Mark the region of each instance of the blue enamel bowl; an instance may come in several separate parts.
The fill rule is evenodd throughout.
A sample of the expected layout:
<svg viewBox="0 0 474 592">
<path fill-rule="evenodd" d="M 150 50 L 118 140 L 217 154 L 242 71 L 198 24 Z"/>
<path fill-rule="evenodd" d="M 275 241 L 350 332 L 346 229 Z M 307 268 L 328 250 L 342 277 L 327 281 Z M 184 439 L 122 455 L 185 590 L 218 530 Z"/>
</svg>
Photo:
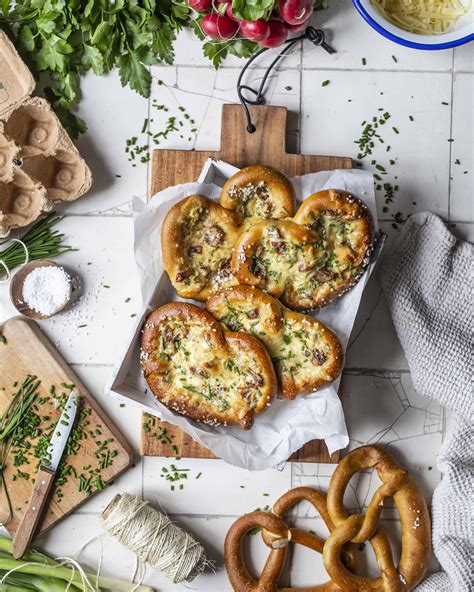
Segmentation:
<svg viewBox="0 0 474 592">
<path fill-rule="evenodd" d="M 421 35 L 408 32 L 394 25 L 385 19 L 372 4 L 370 0 L 353 0 L 353 4 L 364 19 L 372 28 L 385 37 L 398 44 L 415 49 L 426 50 L 439 50 L 451 48 L 474 41 L 474 13 L 472 12 L 460 18 L 457 22 L 452 25 L 446 33 L 434 35 Z"/>
</svg>

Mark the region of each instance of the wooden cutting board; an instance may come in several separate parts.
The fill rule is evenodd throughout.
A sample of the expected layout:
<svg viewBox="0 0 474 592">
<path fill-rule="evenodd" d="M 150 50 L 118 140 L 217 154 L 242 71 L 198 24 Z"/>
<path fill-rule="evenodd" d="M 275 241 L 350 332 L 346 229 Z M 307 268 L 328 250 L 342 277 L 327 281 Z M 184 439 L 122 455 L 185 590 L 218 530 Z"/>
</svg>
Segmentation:
<svg viewBox="0 0 474 592">
<path fill-rule="evenodd" d="M 200 151 L 157 149 L 152 154 L 151 195 L 170 186 L 182 183 L 196 181 L 205 162 L 210 157 L 219 159 L 240 168 L 254 164 L 260 164 L 272 166 L 282 171 L 290 177 L 326 170 L 353 167 L 352 158 L 329 156 L 290 154 L 286 150 L 287 108 L 277 106 L 249 106 L 256 130 L 253 134 L 246 131 L 246 120 L 241 105 L 225 104 L 222 111 L 221 126 L 221 147 L 219 151 Z M 141 442 L 141 454 L 147 456 L 180 456 L 184 458 L 216 458 L 212 453 L 195 442 L 178 428 L 172 425 L 144 415 Z M 323 440 L 315 440 L 308 443 L 288 460 L 302 462 L 339 462 L 339 453 L 329 455 Z"/>
<path fill-rule="evenodd" d="M 22 439 L 30 447 L 24 448 L 20 444 L 11 446 L 4 473 L 5 482 L 10 494 L 13 510 L 13 517 L 5 526 L 11 534 L 16 531 L 31 494 L 35 477 L 35 467 L 39 460 L 33 453 L 35 445 L 40 445 L 42 436 L 48 441 L 46 434 L 60 417 L 60 403 L 69 393 L 71 384 L 82 397 L 74 430 L 82 439 L 78 440 L 79 447 L 75 453 L 63 456 L 63 463 L 69 473 L 63 484 L 55 484 L 48 504 L 36 534 L 42 533 L 75 509 L 100 489 L 101 485 L 95 472 L 100 462 L 104 467 L 99 474 L 104 484 L 114 479 L 132 464 L 133 456 L 131 447 L 46 337 L 35 322 L 21 317 L 14 317 L 4 323 L 0 330 L 6 341 L 0 344 L 0 415 L 28 373 L 35 375 L 41 382 L 35 402 L 34 422 L 39 421 L 37 428 L 42 432 L 36 437 Z M 0 521 L 5 521 L 7 513 L 7 502 L 4 490 L 0 488 Z M 27 461 L 14 466 L 23 459 Z"/>
</svg>

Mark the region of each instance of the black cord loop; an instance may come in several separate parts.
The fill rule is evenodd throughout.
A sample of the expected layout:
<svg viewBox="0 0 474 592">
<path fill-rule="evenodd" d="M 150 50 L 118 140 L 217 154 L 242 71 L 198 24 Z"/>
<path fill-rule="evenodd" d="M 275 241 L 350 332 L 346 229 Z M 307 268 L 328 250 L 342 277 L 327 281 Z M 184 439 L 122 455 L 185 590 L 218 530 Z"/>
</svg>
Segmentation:
<svg viewBox="0 0 474 592">
<path fill-rule="evenodd" d="M 337 51 L 325 41 L 325 34 L 323 30 L 308 26 L 302 35 L 285 42 L 285 46 L 268 67 L 257 90 L 248 85 L 242 84 L 242 80 L 250 65 L 269 48 L 264 48 L 252 56 L 241 70 L 237 83 L 237 93 L 247 120 L 247 131 L 250 133 L 256 132 L 256 128 L 252 121 L 250 111 L 247 105 L 257 105 L 264 104 L 265 100 L 264 96 L 266 83 L 271 72 L 277 65 L 280 60 L 285 57 L 296 44 L 302 40 L 308 40 L 316 46 L 319 46 L 332 55 Z M 244 96 L 244 91 L 254 95 L 254 99 Z"/>
</svg>

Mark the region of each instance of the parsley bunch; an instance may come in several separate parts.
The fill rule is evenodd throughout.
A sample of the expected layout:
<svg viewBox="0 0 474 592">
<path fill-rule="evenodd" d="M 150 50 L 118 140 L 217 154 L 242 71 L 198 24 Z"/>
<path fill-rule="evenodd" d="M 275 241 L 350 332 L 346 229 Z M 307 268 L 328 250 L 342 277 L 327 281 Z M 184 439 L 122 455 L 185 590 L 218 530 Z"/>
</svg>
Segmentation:
<svg viewBox="0 0 474 592">
<path fill-rule="evenodd" d="M 174 60 L 173 45 L 177 32 L 189 22 L 190 9 L 185 2 L 173 2 L 165 0 L 117 0 L 113 3 L 109 0 L 21 0 L 13 6 L 10 0 L 2 0 L 0 21 L 15 39 L 20 49 L 29 56 L 37 71 L 47 71 L 49 86 L 44 90 L 71 136 L 76 137 L 86 129 L 84 123 L 70 111 L 78 97 L 79 76 L 90 70 L 99 75 L 108 72 L 114 67 L 118 68 L 121 82 L 146 97 L 150 94 L 151 77 L 147 66 L 163 61 L 170 64 Z"/>
<path fill-rule="evenodd" d="M 78 99 L 80 76 L 91 70 L 98 76 L 118 68 L 122 85 L 127 85 L 144 97 L 150 96 L 151 77 L 148 66 L 162 62 L 172 64 L 174 60 L 173 46 L 178 32 L 184 27 L 190 27 L 203 42 L 203 52 L 217 69 L 228 54 L 244 58 L 249 57 L 261 48 L 256 42 L 240 38 L 222 41 L 209 41 L 205 39 L 201 27 L 202 14 L 194 12 L 189 6 L 187 0 L 0 0 L 0 26 L 6 29 L 36 74 L 45 72 L 47 78 L 45 92 L 66 129 L 74 139 L 86 129 L 85 123 L 71 111 Z M 254 4 L 268 6 L 273 5 L 276 0 L 254 0 Z M 232 0 L 244 10 L 246 0 Z M 316 0 L 316 6 L 320 7 L 326 0 Z"/>
<path fill-rule="evenodd" d="M 127 85 L 146 98 L 150 93 L 151 77 L 148 67 L 161 61 L 172 65 L 174 58 L 173 46 L 177 33 L 185 26 L 193 28 L 198 36 L 203 40 L 198 17 L 184 0 L 78 0 L 1 0 L 0 5 L 0 24 L 6 29 L 37 74 L 46 70 L 48 77 L 45 92 L 66 129 L 75 138 L 86 129 L 85 123 L 71 112 L 79 94 L 79 77 L 91 69 L 97 76 L 106 73 L 114 68 L 118 68 L 122 85 Z M 204 43 L 203 51 L 217 67 L 229 52 L 243 57 L 251 55 L 257 48 L 256 44 L 239 40 L 234 42 Z"/>
</svg>

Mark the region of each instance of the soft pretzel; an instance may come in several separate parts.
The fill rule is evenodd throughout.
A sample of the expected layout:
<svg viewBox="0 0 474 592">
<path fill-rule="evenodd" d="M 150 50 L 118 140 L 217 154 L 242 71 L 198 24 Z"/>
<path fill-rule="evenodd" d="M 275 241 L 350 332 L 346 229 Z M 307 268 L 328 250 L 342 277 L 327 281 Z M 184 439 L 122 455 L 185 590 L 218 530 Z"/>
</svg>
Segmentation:
<svg viewBox="0 0 474 592">
<path fill-rule="evenodd" d="M 348 193 L 334 190 L 327 190 L 312 195 L 303 203 L 292 221 L 266 221 L 253 226 L 241 235 L 236 245 L 232 260 L 232 271 L 240 283 L 255 285 L 279 298 L 292 309 L 303 310 L 324 306 L 345 292 L 357 282 L 369 262 L 373 246 L 373 225 L 369 210 L 362 202 Z"/>
<path fill-rule="evenodd" d="M 316 193 L 308 197 L 302 204 L 293 218 L 294 222 L 316 232 L 323 242 L 328 255 L 324 270 L 329 273 L 329 277 L 323 280 L 316 290 L 312 291 L 314 298 L 325 305 L 351 288 L 362 275 L 370 260 L 374 242 L 374 230 L 372 217 L 368 208 L 362 201 L 348 192 L 332 189 L 328 189 Z"/>
<path fill-rule="evenodd" d="M 206 197 L 194 195 L 180 201 L 169 210 L 163 222 L 161 237 L 164 266 L 179 296 L 204 301 L 214 290 L 238 284 L 231 270 L 231 259 L 233 246 L 242 231 L 241 225 L 242 219 L 237 213 L 226 209 Z"/>
<path fill-rule="evenodd" d="M 274 364 L 284 398 L 292 399 L 297 395 L 308 393 L 327 386 L 339 375 L 343 364 L 343 353 L 341 344 L 332 331 L 312 317 L 289 310 L 273 297 L 253 286 L 241 285 L 215 292 L 206 302 L 206 308 L 230 330 L 247 332 L 259 338 L 266 347 Z"/>
<path fill-rule="evenodd" d="M 181 302 L 171 302 L 154 311 L 148 318 L 143 328 L 141 351 L 141 362 L 145 378 L 154 395 L 164 404 L 179 414 L 214 425 L 219 424 L 236 424 L 245 429 L 251 428 L 255 416 L 266 409 L 276 391 L 276 379 L 272 363 L 264 346 L 255 338 L 245 333 L 224 331 L 210 313 L 194 305 Z"/>
<path fill-rule="evenodd" d="M 234 210 L 245 218 L 281 219 L 293 216 L 295 205 L 295 198 L 293 186 L 287 177 L 282 173 L 274 168 L 260 165 L 254 165 L 243 168 L 228 179 L 222 189 L 220 197 L 220 204 L 227 209 Z"/>
<path fill-rule="evenodd" d="M 330 482 L 327 497 L 313 488 L 301 487 L 285 493 L 274 505 L 270 513 L 254 512 L 239 518 L 229 529 L 225 542 L 224 554 L 228 577 L 235 592 L 331 592 L 409 592 L 420 582 L 426 571 L 431 552 L 430 518 L 426 504 L 420 490 L 404 469 L 399 466 L 387 452 L 374 446 L 364 446 L 347 454 L 336 468 Z M 290 542 L 303 545 L 322 553 L 325 567 L 331 578 L 326 584 L 296 589 L 278 587 L 278 579 L 284 564 L 286 550 Z M 359 471 L 374 467 L 383 483 L 370 501 L 366 515 L 348 515 L 343 506 L 344 492 L 352 476 Z M 325 541 L 311 533 L 288 527 L 282 516 L 297 503 L 303 500 L 310 502 L 320 514 L 331 533 Z M 264 541 L 272 550 L 259 579 L 255 580 L 249 575 L 242 557 L 241 543 L 245 534 L 256 526 L 261 528 Z M 378 524 L 384 500 L 392 496 L 400 514 L 402 533 L 402 551 L 398 569 L 394 566 L 390 544 L 383 530 Z M 369 541 L 374 550 L 382 576 L 374 579 L 362 577 L 356 574 L 356 564 L 353 547 L 349 543 L 361 543 Z"/>
<path fill-rule="evenodd" d="M 392 592 L 412 590 L 422 579 L 426 571 L 431 553 L 431 531 L 429 514 L 426 502 L 419 488 L 405 470 L 401 468 L 387 452 L 375 446 L 363 446 L 351 452 L 340 461 L 331 479 L 327 496 L 328 512 L 336 527 L 331 533 L 326 542 L 323 553 L 324 565 L 334 581 L 345 590 L 350 591 Z M 382 482 L 369 504 L 366 515 L 348 515 L 343 505 L 344 492 L 352 476 L 356 473 L 370 468 L 375 468 Z M 382 575 L 376 579 L 363 578 L 348 571 L 340 560 L 340 552 L 343 545 L 350 541 L 354 543 L 370 542 L 375 553 Z M 400 516 L 402 532 L 402 550 L 398 569 L 394 565 L 390 545 L 386 536 L 378 524 L 385 498 L 393 497 Z"/>
<path fill-rule="evenodd" d="M 319 285 L 321 273 L 325 278 L 328 273 L 324 267 L 328 255 L 323 244 L 316 233 L 288 220 L 273 221 L 267 220 L 254 225 L 249 230 L 242 234 L 235 247 L 232 258 L 232 270 L 239 283 L 253 285 L 262 289 L 279 299 L 290 308 L 298 310 L 310 309 L 317 305 L 313 297 L 312 286 Z"/>
<path fill-rule="evenodd" d="M 334 526 L 327 512 L 325 496 L 317 490 L 306 487 L 300 487 L 289 491 L 279 498 L 269 513 L 259 511 L 244 515 L 231 526 L 227 534 L 224 547 L 225 564 L 230 582 L 235 592 L 288 592 L 296 590 L 300 592 L 343 592 L 332 580 L 320 585 L 303 589 L 285 588 L 278 587 L 278 581 L 284 564 L 289 543 L 300 544 L 319 553 L 323 552 L 324 540 L 310 532 L 295 528 L 288 527 L 282 517 L 296 504 L 305 500 L 312 504 L 323 519 L 330 532 Z M 248 532 L 257 527 L 261 528 L 264 542 L 271 549 L 270 554 L 258 580 L 254 580 L 248 571 L 243 560 L 241 547 L 243 539 Z M 343 560 L 348 569 L 355 570 L 356 560 L 354 549 L 349 546 L 343 551 Z"/>
</svg>

